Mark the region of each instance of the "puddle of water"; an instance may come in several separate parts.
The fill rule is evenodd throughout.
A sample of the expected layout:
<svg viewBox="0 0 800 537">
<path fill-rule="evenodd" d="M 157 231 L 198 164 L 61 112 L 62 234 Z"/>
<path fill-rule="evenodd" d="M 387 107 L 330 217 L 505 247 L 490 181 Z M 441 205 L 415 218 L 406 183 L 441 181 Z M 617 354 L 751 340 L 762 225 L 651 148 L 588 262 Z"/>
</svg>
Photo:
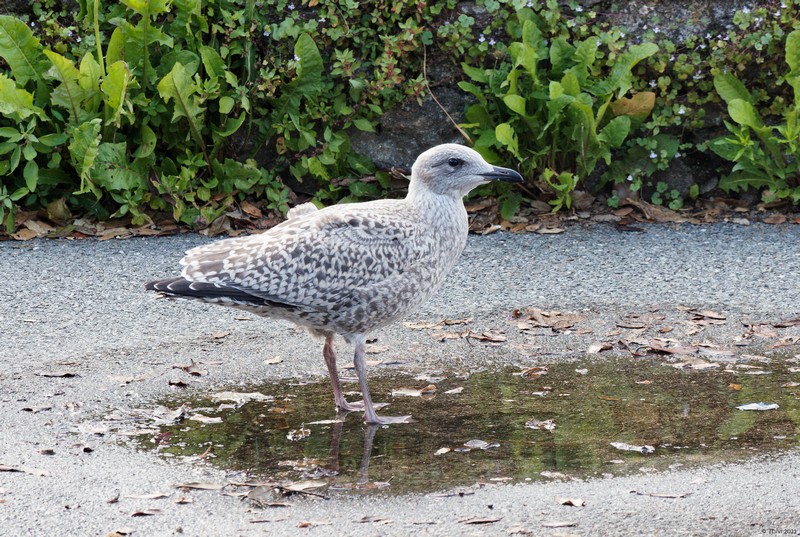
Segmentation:
<svg viewBox="0 0 800 537">
<path fill-rule="evenodd" d="M 218 423 L 203 423 L 192 420 L 161 427 L 159 452 L 177 456 L 198 456 L 211 448 L 207 461 L 228 470 L 245 471 L 250 478 L 283 483 L 313 478 L 326 480 L 330 490 L 380 490 L 396 493 L 440 491 L 482 482 L 518 482 L 542 479 L 551 472 L 581 477 L 665 469 L 676 465 L 713 464 L 800 445 L 800 388 L 792 385 L 800 376 L 779 359 L 763 367 L 764 374 L 747 374 L 755 370 L 723 371 L 681 371 L 656 360 L 624 360 L 620 359 L 548 365 L 546 373 L 536 378 L 520 377 L 518 369 L 433 379 L 438 391 L 431 397 L 391 397 L 391 391 L 402 386 L 426 386 L 429 382 L 401 376 L 371 378 L 374 400 L 392 403 L 381 411 L 388 415 L 412 414 L 417 422 L 381 428 L 364 427 L 359 413 L 348 414 L 343 423 L 311 423 L 335 418 L 329 384 L 323 381 L 302 385 L 287 382 L 239 388 L 237 392 L 257 392 L 275 397 L 273 401 L 249 401 L 235 409 L 208 398 L 175 397 L 160 403 L 174 409 L 184 403 L 195 413 L 222 420 Z M 781 408 L 765 411 L 740 411 L 737 406 L 755 402 L 777 403 Z M 656 447 L 653 454 L 617 450 L 610 442 Z M 531 420 L 553 420 L 554 430 L 535 430 L 525 426 Z M 476 439 L 499 446 L 467 450 L 463 444 Z M 444 394 L 461 387 L 460 393 Z M 141 442 L 152 449 L 153 442 Z"/>
</svg>

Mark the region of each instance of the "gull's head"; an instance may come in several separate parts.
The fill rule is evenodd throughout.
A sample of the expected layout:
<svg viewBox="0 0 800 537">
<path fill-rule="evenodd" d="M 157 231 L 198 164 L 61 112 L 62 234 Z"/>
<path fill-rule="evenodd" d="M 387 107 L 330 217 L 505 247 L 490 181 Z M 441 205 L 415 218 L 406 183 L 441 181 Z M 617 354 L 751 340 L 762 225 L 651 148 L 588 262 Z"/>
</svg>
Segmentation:
<svg viewBox="0 0 800 537">
<path fill-rule="evenodd" d="M 460 198 L 464 196 L 477 186 L 493 181 L 502 181 L 514 183 L 519 183 L 523 181 L 522 176 L 514 170 L 491 165 L 485 161 L 481 155 L 473 149 L 457 144 L 443 144 L 434 147 L 422 153 L 416 160 L 412 168 L 411 183 L 412 189 L 421 187 L 438 194 L 449 195 Z"/>
</svg>

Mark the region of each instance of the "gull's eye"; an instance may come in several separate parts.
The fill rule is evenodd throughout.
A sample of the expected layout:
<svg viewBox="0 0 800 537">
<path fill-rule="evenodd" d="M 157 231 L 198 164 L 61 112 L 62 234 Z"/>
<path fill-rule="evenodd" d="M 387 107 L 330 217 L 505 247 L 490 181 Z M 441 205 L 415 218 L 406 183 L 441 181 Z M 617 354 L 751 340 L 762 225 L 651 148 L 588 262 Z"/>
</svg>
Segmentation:
<svg viewBox="0 0 800 537">
<path fill-rule="evenodd" d="M 450 166 L 454 168 L 458 167 L 463 164 L 464 160 L 457 158 L 453 157 L 448 160 L 449 167 Z"/>
</svg>

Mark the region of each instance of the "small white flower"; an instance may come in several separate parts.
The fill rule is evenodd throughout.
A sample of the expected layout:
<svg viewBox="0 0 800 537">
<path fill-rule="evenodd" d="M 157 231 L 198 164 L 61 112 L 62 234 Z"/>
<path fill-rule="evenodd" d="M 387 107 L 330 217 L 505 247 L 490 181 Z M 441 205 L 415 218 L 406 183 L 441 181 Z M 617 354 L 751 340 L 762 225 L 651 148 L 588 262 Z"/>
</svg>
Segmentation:
<svg viewBox="0 0 800 537">
<path fill-rule="evenodd" d="M 299 56 L 295 54 L 293 60 L 296 62 L 300 62 L 300 58 Z"/>
<path fill-rule="evenodd" d="M 263 36 L 266 37 L 270 36 L 270 31 L 266 30 L 263 31 Z"/>
<path fill-rule="evenodd" d="M 680 158 L 682 156 L 680 152 L 676 152 L 674 156 L 674 158 Z"/>
<path fill-rule="evenodd" d="M 651 80 L 649 83 L 650 87 L 654 88 L 657 87 L 657 82 L 655 80 Z"/>
<path fill-rule="evenodd" d="M 670 61 L 674 62 L 676 59 L 675 55 L 674 54 L 670 56 Z"/>
<path fill-rule="evenodd" d="M 496 43 L 495 39 L 491 38 L 490 38 L 488 42 L 488 43 L 490 46 L 494 46 Z"/>
<path fill-rule="evenodd" d="M 596 39 L 596 44 L 598 47 L 602 45 L 602 42 L 599 38 L 597 41 Z"/>
<path fill-rule="evenodd" d="M 655 159 L 659 157 L 658 156 L 655 152 L 651 150 L 649 156 L 651 159 Z"/>
<path fill-rule="evenodd" d="M 324 23 L 326 22 L 326 18 L 324 17 L 320 17 L 317 22 Z"/>
<path fill-rule="evenodd" d="M 679 116 L 680 115 L 684 115 L 686 112 L 685 108 L 682 106 L 681 106 L 678 111 Z"/>
<path fill-rule="evenodd" d="M 482 43 L 485 41 L 485 36 L 481 34 L 478 39 L 479 42 Z"/>
<path fill-rule="evenodd" d="M 710 35 L 712 34 L 708 33 L 705 35 L 705 39 L 708 40 L 710 40 L 712 36 Z"/>
<path fill-rule="evenodd" d="M 634 178 L 630 173 L 626 178 L 627 181 L 629 182 L 633 182 Z"/>
<path fill-rule="evenodd" d="M 745 14 L 749 14 L 750 12 L 750 10 L 747 6 L 743 7 L 741 11 Z"/>
<path fill-rule="evenodd" d="M 528 0 L 526 4 L 526 7 L 530 8 L 533 7 L 533 2 L 532 0 Z"/>
<path fill-rule="evenodd" d="M 73 33 L 72 30 L 67 30 L 67 35 L 68 37 L 72 37 Z"/>
<path fill-rule="evenodd" d="M 659 34 L 661 32 L 660 28 L 656 27 L 653 30 L 655 34 Z"/>
<path fill-rule="evenodd" d="M 626 33 L 624 32 L 620 32 L 620 38 L 624 38 L 626 37 Z"/>
<path fill-rule="evenodd" d="M 287 6 L 287 7 L 289 10 L 293 10 L 295 9 L 295 5 L 293 3 L 289 3 Z"/>
<path fill-rule="evenodd" d="M 576 6 L 575 11 L 577 12 L 581 12 L 583 11 L 583 7 L 579 6 Z"/>
<path fill-rule="evenodd" d="M 76 39 L 76 42 L 80 43 L 82 40 L 82 39 L 79 35 Z"/>
</svg>

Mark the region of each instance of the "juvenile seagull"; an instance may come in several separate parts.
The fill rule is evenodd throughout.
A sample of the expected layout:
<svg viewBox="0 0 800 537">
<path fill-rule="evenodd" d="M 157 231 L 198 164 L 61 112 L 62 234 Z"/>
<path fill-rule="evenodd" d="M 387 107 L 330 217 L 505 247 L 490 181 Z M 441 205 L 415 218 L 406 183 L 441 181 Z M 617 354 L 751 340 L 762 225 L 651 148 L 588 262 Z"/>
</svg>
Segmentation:
<svg viewBox="0 0 800 537">
<path fill-rule="evenodd" d="M 181 261 L 181 277 L 149 282 L 144 287 L 170 297 L 191 298 L 241 309 L 263 316 L 288 320 L 325 339 L 323 355 L 331 379 L 336 407 L 344 411 L 364 410 L 367 425 L 403 422 L 409 417 L 379 417 L 375 412 L 368 386 L 365 361 L 366 334 L 400 319 L 426 301 L 438 289 L 462 252 L 467 241 L 468 221 L 462 198 L 475 187 L 493 181 L 522 182 L 518 172 L 488 164 L 475 150 L 456 144 L 443 144 L 423 152 L 414 163 L 406 199 L 337 205 L 318 210 L 308 205 L 290 215 L 289 219 L 261 234 L 227 239 L 189 250 Z M 354 362 L 364 403 L 348 403 L 343 395 L 337 371 L 333 340 L 336 333 L 355 346 Z"/>
</svg>

